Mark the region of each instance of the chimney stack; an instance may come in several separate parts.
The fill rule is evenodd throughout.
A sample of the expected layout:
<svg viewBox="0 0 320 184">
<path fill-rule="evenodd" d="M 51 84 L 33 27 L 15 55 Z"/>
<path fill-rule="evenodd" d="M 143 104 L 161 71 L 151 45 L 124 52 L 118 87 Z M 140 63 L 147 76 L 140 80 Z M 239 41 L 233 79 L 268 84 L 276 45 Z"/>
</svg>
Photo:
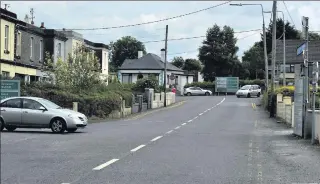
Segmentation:
<svg viewBox="0 0 320 184">
<path fill-rule="evenodd" d="M 41 22 L 41 24 L 40 28 L 45 29 L 44 24 L 44 22 Z"/>
<path fill-rule="evenodd" d="M 161 49 L 161 59 L 164 63 L 165 61 L 165 49 L 163 49 L 165 48 Z"/>
<path fill-rule="evenodd" d="M 143 55 L 143 51 L 138 51 L 138 59 L 142 57 Z"/>
</svg>

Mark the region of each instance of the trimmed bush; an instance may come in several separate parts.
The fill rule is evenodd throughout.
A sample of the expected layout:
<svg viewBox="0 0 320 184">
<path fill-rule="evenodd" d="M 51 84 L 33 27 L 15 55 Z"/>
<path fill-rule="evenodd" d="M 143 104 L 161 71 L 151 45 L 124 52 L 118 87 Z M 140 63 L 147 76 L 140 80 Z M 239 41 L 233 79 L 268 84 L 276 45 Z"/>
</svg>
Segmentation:
<svg viewBox="0 0 320 184">
<path fill-rule="evenodd" d="M 134 85 L 133 84 L 132 90 L 136 92 L 144 92 L 145 90 L 145 88 L 152 88 L 156 90 L 154 91 L 159 90 L 159 83 L 157 79 L 153 78 L 143 78 L 138 80 L 137 81 Z"/>
<path fill-rule="evenodd" d="M 213 93 L 215 90 L 215 82 L 194 82 L 189 84 L 188 84 L 184 86 L 184 88 L 193 87 L 199 87 L 203 89 L 211 90 Z"/>
</svg>

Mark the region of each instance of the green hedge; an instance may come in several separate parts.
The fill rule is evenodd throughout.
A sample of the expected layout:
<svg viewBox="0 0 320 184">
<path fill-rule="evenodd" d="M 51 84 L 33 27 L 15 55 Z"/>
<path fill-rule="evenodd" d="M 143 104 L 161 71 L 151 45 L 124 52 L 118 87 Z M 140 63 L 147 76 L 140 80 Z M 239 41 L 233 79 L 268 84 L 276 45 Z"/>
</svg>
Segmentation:
<svg viewBox="0 0 320 184">
<path fill-rule="evenodd" d="M 121 99 L 125 99 L 132 100 L 132 93 L 128 91 L 113 90 L 97 91 L 94 92 L 84 91 L 79 92 L 78 94 L 73 92 L 68 89 L 62 89 L 56 86 L 49 84 L 34 83 L 29 85 L 21 85 L 21 96 L 34 96 L 44 98 L 49 100 L 57 104 L 62 107 L 72 109 L 73 102 L 78 102 L 78 110 L 89 117 L 94 116 L 101 118 L 105 118 L 114 110 L 119 110 L 121 106 Z M 131 101 L 127 102 L 131 104 Z"/>
</svg>

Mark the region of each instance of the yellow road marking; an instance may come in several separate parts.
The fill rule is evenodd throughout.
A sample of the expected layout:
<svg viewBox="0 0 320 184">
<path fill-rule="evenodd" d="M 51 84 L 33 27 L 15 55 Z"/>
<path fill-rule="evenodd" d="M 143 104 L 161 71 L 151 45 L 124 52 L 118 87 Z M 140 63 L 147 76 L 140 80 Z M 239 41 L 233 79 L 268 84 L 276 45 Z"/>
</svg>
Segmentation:
<svg viewBox="0 0 320 184">
<path fill-rule="evenodd" d="M 169 109 L 183 105 L 186 101 L 182 101 L 180 102 L 179 102 L 173 105 L 169 106 L 165 108 L 163 107 L 152 111 L 137 115 L 129 119 L 125 119 L 128 121 L 129 120 L 135 120 L 143 117 L 150 114 L 164 110 Z"/>
</svg>

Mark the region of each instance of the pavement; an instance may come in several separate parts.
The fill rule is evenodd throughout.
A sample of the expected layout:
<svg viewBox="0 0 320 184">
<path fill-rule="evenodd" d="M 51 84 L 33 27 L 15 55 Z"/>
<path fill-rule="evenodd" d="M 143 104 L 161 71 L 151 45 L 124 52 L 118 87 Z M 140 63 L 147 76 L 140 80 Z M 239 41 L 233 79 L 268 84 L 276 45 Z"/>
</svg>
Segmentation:
<svg viewBox="0 0 320 184">
<path fill-rule="evenodd" d="M 279 124 L 273 119 L 268 118 L 268 114 L 257 106 L 260 98 L 237 98 L 233 96 L 193 96 L 189 97 L 179 97 L 180 104 L 172 107 L 133 118 L 91 124 L 86 128 L 75 133 L 53 134 L 48 130 L 18 129 L 14 132 L 1 132 L 1 183 L 8 184 L 89 184 L 171 184 L 254 183 L 320 183 L 320 146 L 310 146 L 310 142 L 294 137 L 290 128 L 283 124 Z"/>
</svg>

